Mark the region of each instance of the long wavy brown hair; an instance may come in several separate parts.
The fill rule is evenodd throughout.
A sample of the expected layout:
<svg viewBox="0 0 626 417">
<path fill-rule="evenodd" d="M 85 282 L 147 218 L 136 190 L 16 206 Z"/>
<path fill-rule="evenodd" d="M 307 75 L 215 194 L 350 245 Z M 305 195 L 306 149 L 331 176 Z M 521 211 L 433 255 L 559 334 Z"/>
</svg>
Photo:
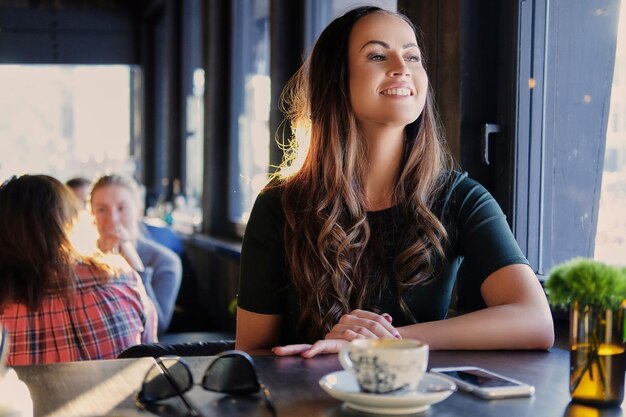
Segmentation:
<svg viewBox="0 0 626 417">
<path fill-rule="evenodd" d="M 359 133 L 359 127 L 351 106 L 347 52 L 350 33 L 355 23 L 364 16 L 373 13 L 389 13 L 400 17 L 409 24 L 420 40 L 416 27 L 403 15 L 389 12 L 376 7 L 361 7 L 352 10 L 335 20 L 322 32 L 309 58 L 285 88 L 282 105 L 294 133 L 307 132 L 308 148 L 301 167 L 294 173 L 282 175 L 272 186 L 278 184 L 283 188 L 282 203 L 286 218 L 284 233 L 287 270 L 298 295 L 300 308 L 299 326 L 306 329 L 311 340 L 322 338 L 344 314 L 356 308 L 369 308 L 366 300 L 384 288 L 386 277 L 379 257 L 375 256 L 367 214 L 367 206 L 361 180 L 367 169 L 368 154 L 367 143 Z M 432 210 L 448 174 L 451 160 L 444 147 L 440 125 L 429 88 L 424 109 L 419 118 L 405 128 L 405 151 L 393 196 L 407 226 L 400 244 L 401 248 L 393 261 L 393 272 L 398 288 L 398 301 L 406 316 L 414 320 L 403 297 L 409 288 L 426 283 L 437 276 L 435 260 L 443 257 L 447 237 L 446 230 Z M 285 158 L 285 173 L 301 149 L 293 149 Z M 298 138 L 292 138 L 292 148 L 302 147 Z"/>
<path fill-rule="evenodd" d="M 0 312 L 7 303 L 20 303 L 35 311 L 49 293 L 60 293 L 70 298 L 77 280 L 73 267 L 80 262 L 90 265 L 97 277 L 104 281 L 109 279 L 112 269 L 95 259 L 80 253 L 71 242 L 69 234 L 78 218 L 79 210 L 78 201 L 69 188 L 54 178 L 46 175 L 25 175 L 9 179 L 0 188 L 0 271 Z"/>
</svg>

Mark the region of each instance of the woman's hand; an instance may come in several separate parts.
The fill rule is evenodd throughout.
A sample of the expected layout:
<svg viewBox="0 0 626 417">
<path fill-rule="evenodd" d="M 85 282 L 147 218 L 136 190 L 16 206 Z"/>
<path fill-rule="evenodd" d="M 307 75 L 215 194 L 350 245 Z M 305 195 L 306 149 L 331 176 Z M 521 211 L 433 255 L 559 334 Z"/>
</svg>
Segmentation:
<svg viewBox="0 0 626 417">
<path fill-rule="evenodd" d="M 310 344 L 300 344 L 281 346 L 273 348 L 272 351 L 275 355 L 280 356 L 300 355 L 305 358 L 311 358 L 319 354 L 323 354 L 338 353 L 341 349 L 343 347 L 349 343 L 348 341 L 335 339 L 325 339 L 323 340 L 319 340 L 312 345 Z"/>
<path fill-rule="evenodd" d="M 124 258 L 132 268 L 139 272 L 143 272 L 145 270 L 145 266 L 139 255 L 135 246 L 130 240 L 128 240 L 121 243 L 119 252 Z"/>
<path fill-rule="evenodd" d="M 325 339 L 341 339 L 349 341 L 361 338 L 374 339 L 393 338 L 402 339 L 401 334 L 392 326 L 392 318 L 388 313 L 378 314 L 364 310 L 357 309 L 341 317 L 338 323 L 334 325 L 330 332 L 325 337 Z"/>
<path fill-rule="evenodd" d="M 144 271 L 145 267 L 137 252 L 136 248 L 132 241 L 132 237 L 130 231 L 121 224 L 116 224 L 115 226 L 110 228 L 104 233 L 102 233 L 98 241 L 98 248 L 105 253 L 119 253 L 128 263 L 132 268 L 139 272 Z"/>
<path fill-rule="evenodd" d="M 299 344 L 275 347 L 271 350 L 276 356 L 300 355 L 306 358 L 310 358 L 320 354 L 337 353 L 353 339 L 368 338 L 372 339 L 393 338 L 401 339 L 399 332 L 391 325 L 392 317 L 388 314 L 384 313 L 381 315 L 371 312 L 363 310 L 355 310 L 342 316 L 339 321 L 326 336 L 324 340 L 319 340 L 312 345 L 308 344 Z"/>
<path fill-rule="evenodd" d="M 122 251 L 122 247 L 125 242 L 131 242 L 131 234 L 122 224 L 116 224 L 105 231 L 101 232 L 98 242 L 99 249 L 105 253 L 118 253 Z"/>
</svg>

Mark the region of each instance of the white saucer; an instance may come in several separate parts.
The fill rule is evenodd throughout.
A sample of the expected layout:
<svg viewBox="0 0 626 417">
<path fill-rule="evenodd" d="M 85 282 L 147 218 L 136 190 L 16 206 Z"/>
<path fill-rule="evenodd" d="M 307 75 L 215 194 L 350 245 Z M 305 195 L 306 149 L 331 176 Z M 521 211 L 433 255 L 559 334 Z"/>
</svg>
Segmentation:
<svg viewBox="0 0 626 417">
<path fill-rule="evenodd" d="M 337 399 L 345 402 L 347 406 L 353 409 L 370 413 L 391 415 L 419 413 L 427 410 L 431 405 L 444 400 L 456 390 L 456 384 L 442 377 L 430 373 L 426 373 L 418 388 L 418 392 L 401 392 L 389 394 L 375 394 L 361 392 L 353 373 L 343 370 L 327 374 L 319 380 L 319 384 L 328 394 Z"/>
</svg>

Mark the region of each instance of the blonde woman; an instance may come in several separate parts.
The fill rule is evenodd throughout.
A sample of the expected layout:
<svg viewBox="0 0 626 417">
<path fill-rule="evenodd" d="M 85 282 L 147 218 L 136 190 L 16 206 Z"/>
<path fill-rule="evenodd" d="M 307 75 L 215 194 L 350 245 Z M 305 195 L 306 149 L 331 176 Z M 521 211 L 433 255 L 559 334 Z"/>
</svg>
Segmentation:
<svg viewBox="0 0 626 417">
<path fill-rule="evenodd" d="M 158 314 L 158 330 L 160 334 L 167 330 L 172 319 L 177 297 L 182 281 L 182 266 L 180 258 L 168 248 L 142 236 L 138 230 L 143 213 L 143 205 L 140 200 L 140 194 L 137 183 L 130 178 L 115 174 L 101 177 L 93 185 L 90 199 L 91 207 L 99 233 L 98 247 L 105 253 L 120 253 L 134 269 L 139 272 L 150 298 L 154 301 Z"/>
</svg>

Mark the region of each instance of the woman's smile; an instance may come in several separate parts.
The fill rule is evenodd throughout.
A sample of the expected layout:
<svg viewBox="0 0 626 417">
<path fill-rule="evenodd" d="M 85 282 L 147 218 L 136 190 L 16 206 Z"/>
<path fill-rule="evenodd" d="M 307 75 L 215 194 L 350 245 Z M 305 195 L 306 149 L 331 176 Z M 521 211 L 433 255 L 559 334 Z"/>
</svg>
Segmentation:
<svg viewBox="0 0 626 417">
<path fill-rule="evenodd" d="M 389 87 L 391 88 L 386 88 L 379 93 L 384 96 L 399 97 L 407 97 L 412 96 L 414 95 L 412 90 L 408 87 Z"/>
</svg>

